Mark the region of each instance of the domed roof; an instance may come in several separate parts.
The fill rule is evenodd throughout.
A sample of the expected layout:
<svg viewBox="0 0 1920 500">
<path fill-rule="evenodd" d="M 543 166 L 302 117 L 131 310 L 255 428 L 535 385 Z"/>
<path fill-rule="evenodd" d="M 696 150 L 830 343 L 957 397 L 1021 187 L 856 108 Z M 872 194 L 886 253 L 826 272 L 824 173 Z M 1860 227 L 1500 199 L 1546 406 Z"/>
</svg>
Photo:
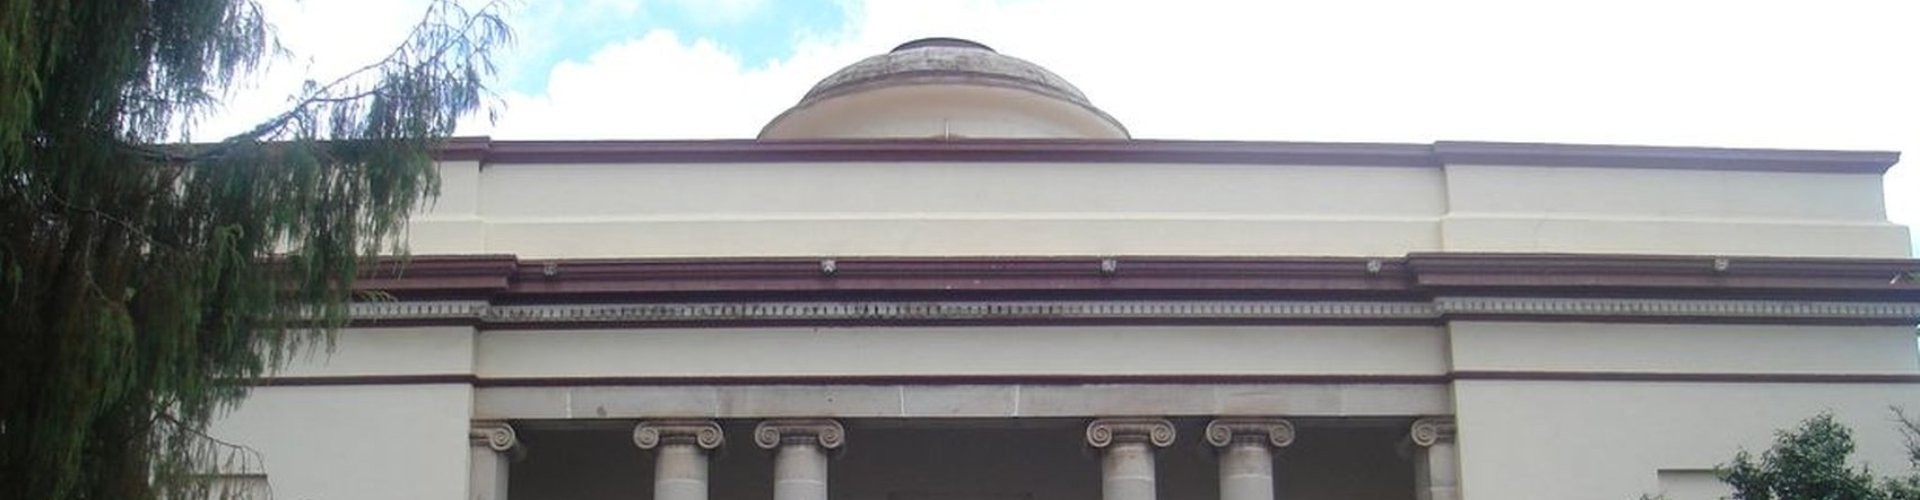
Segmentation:
<svg viewBox="0 0 1920 500">
<path fill-rule="evenodd" d="M 1080 90 L 1060 76 L 1032 62 L 1001 54 L 982 43 L 956 38 L 924 38 L 903 43 L 887 53 L 865 58 L 820 80 L 793 107 L 772 120 L 762 131 L 762 139 L 805 139 L 871 137 L 1004 137 L 1127 138 L 1125 128 L 1115 119 L 1096 108 Z"/>
<path fill-rule="evenodd" d="M 935 37 L 915 40 L 901 44 L 885 54 L 876 55 L 850 65 L 821 80 L 803 97 L 799 105 L 877 84 L 929 83 L 958 80 L 985 80 L 973 83 L 994 82 L 1044 94 L 1090 107 L 1091 103 L 1079 89 L 1051 71 L 1025 60 L 1001 54 L 985 44 L 958 38 Z"/>
</svg>

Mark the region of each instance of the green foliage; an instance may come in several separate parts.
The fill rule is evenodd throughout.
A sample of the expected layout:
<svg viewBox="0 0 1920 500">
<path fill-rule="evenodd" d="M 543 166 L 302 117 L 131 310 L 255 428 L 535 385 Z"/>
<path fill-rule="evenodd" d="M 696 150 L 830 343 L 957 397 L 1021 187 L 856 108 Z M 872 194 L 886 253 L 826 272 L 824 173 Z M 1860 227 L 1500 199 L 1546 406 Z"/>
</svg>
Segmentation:
<svg viewBox="0 0 1920 500">
<path fill-rule="evenodd" d="M 238 402 L 252 382 L 301 349 L 323 344 L 346 317 L 351 283 L 360 263 L 380 253 L 401 251 L 407 214 L 438 190 L 429 149 L 454 131 L 455 120 L 482 106 L 491 50 L 509 37 L 493 3 L 471 12 L 452 0 L 436 0 L 403 44 L 382 60 L 328 83 L 309 83 L 286 112 L 241 135 L 193 147 L 155 145 L 185 136 L 231 86 L 279 51 L 254 0 L 14 0 L 0 3 L 0 486 L 0 499 L 188 498 L 205 492 L 202 476 L 213 463 L 232 458 L 202 433 L 211 418 Z"/>
<path fill-rule="evenodd" d="M 1846 461 L 1855 449 L 1851 430 L 1833 420 L 1831 414 L 1821 414 L 1803 422 L 1797 430 L 1779 432 L 1772 447 L 1757 458 L 1745 451 L 1739 453 L 1732 464 L 1721 469 L 1721 478 L 1734 489 L 1733 500 L 1920 500 L 1920 475 L 1878 480 L 1869 470 L 1849 468 Z M 1910 451 L 1920 465 L 1920 449 L 1912 445 L 1913 434 L 1908 434 Z M 1908 429 L 1917 429 L 1914 422 L 1903 418 Z"/>
</svg>

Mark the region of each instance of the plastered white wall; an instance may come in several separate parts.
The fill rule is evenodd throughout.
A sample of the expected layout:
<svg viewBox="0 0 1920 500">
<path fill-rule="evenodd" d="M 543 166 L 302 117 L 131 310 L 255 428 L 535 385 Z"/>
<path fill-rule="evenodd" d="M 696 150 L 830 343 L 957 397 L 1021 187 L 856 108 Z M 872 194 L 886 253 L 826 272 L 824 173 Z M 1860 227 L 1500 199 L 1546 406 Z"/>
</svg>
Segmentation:
<svg viewBox="0 0 1920 500">
<path fill-rule="evenodd" d="M 483 183 L 488 252 L 534 257 L 925 255 L 930 256 L 1140 254 L 1223 255 L 1272 254 L 1329 255 L 1398 255 L 1410 249 L 1436 249 L 1439 236 L 1432 222 L 1442 209 L 1439 173 L 1431 169 L 1314 167 L 1276 168 L 1240 165 L 977 163 L 812 163 L 804 164 L 490 165 Z"/>
<path fill-rule="evenodd" d="M 548 331 L 491 331 L 481 334 L 477 366 L 484 377 L 587 376 L 855 375 L 1172 374 L 1438 374 L 1444 372 L 1444 340 L 1436 327 L 1033 327 L 662 329 Z"/>
<path fill-rule="evenodd" d="M 1900 326 L 1841 326 L 1479 322 L 1456 321 L 1449 324 L 1451 363 L 1454 370 L 1567 371 L 1612 371 L 1692 373 L 1915 373 L 1920 370 L 1920 350 L 1916 350 L 1913 329 Z"/>
<path fill-rule="evenodd" d="M 1470 500 L 1620 500 L 1659 492 L 1658 471 L 1665 469 L 1707 469 L 1729 461 L 1741 449 L 1759 452 L 1770 446 L 1775 430 L 1793 428 L 1803 419 L 1828 410 L 1855 432 L 1858 462 L 1884 474 L 1908 470 L 1902 441 L 1888 407 L 1920 408 L 1920 392 L 1904 384 L 1829 384 L 1557 382 L 1460 381 L 1454 385 L 1464 494 Z"/>
<path fill-rule="evenodd" d="M 1885 220 L 1879 176 L 1832 173 L 1697 170 L 1630 168 L 1549 167 L 1448 165 L 1446 171 L 1450 210 L 1455 214 L 1576 214 L 1597 216 L 1657 218 L 1674 217 L 1725 220 L 1809 221 L 1862 221 Z"/>
<path fill-rule="evenodd" d="M 1908 229 L 1886 221 L 1878 176 L 1864 174 L 1503 166 L 1394 167 L 1000 162 L 935 162 L 554 164 L 449 162 L 443 165 L 443 198 L 412 224 L 412 248 L 419 254 L 507 253 L 527 258 L 886 255 L 923 256 L 1076 255 L 1110 254 L 1395 256 L 1424 251 L 1566 252 L 1860 257 L 1909 256 Z"/>
<path fill-rule="evenodd" d="M 306 500 L 464 500 L 467 494 L 468 434 L 472 389 L 466 385 L 385 385 L 373 386 L 257 387 L 237 410 L 214 423 L 210 435 L 259 451 L 274 498 Z"/>
<path fill-rule="evenodd" d="M 1910 251 L 1906 228 L 1886 221 L 1879 176 L 1858 174 L 1657 169 L 1449 165 L 1445 167 L 1448 208 L 1442 227 L 1444 251 L 1649 253 L 1755 255 L 1907 257 Z"/>
<path fill-rule="evenodd" d="M 312 376 L 390 375 L 440 375 L 473 373 L 473 348 L 474 328 L 463 326 L 449 327 L 412 327 L 358 328 L 342 330 L 335 336 L 331 351 L 324 346 L 306 350 L 273 375 L 289 377 Z"/>
<path fill-rule="evenodd" d="M 410 220 L 407 235 L 411 251 L 420 254 L 452 254 L 471 253 L 486 246 L 484 224 L 480 217 L 482 166 L 478 161 L 449 161 L 438 163 L 441 186 L 439 195 L 427 201 Z"/>
</svg>

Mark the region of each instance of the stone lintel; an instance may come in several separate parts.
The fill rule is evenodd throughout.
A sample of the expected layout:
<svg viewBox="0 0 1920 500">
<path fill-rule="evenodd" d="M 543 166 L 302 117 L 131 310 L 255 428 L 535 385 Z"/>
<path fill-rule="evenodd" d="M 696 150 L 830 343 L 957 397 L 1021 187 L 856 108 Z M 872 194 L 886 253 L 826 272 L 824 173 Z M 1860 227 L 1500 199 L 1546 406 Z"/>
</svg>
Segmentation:
<svg viewBox="0 0 1920 500">
<path fill-rule="evenodd" d="M 1216 418 L 1285 414 L 1295 418 L 1372 416 L 1401 417 L 1448 414 L 1453 411 L 1445 378 L 1433 375 L 1431 383 L 1417 376 L 1402 380 L 1314 383 L 1186 383 L 1152 384 L 1125 383 L 916 385 L 898 384 L 846 385 L 673 385 L 490 387 L 475 389 L 475 414 L 482 419 L 758 419 L 839 418 L 1093 418 L 1105 415 L 1140 415 Z"/>
</svg>

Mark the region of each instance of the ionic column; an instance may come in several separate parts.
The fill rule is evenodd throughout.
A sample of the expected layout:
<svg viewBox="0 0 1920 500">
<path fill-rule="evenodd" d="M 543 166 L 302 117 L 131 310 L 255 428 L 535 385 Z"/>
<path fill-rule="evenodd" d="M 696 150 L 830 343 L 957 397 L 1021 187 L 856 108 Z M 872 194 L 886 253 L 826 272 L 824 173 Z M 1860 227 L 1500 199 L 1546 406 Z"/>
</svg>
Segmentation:
<svg viewBox="0 0 1920 500">
<path fill-rule="evenodd" d="M 470 469 L 469 498 L 473 500 L 506 500 L 508 495 L 508 476 L 510 459 L 524 452 L 513 428 L 505 422 L 495 421 L 477 421 L 472 423 L 469 431 L 470 453 Z"/>
<path fill-rule="evenodd" d="M 1156 477 L 1154 450 L 1171 445 L 1175 437 L 1175 429 L 1170 421 L 1163 419 L 1139 418 L 1112 418 L 1093 420 L 1086 430 L 1086 440 L 1089 445 L 1102 451 L 1102 500 L 1154 500 L 1156 496 Z"/>
<path fill-rule="evenodd" d="M 1221 500 L 1275 500 L 1275 484 L 1273 470 L 1274 450 L 1293 443 L 1295 429 L 1291 423 L 1282 419 L 1249 419 L 1235 418 L 1214 420 L 1206 426 L 1206 441 L 1219 449 L 1219 475 Z"/>
<path fill-rule="evenodd" d="M 706 500 L 708 496 L 709 461 L 707 453 L 720 447 L 724 443 L 723 431 L 716 422 L 703 420 L 642 421 L 635 427 L 633 437 L 635 443 L 640 449 L 656 451 L 653 500 Z"/>
<path fill-rule="evenodd" d="M 1416 420 L 1409 431 L 1411 440 L 1416 446 L 1415 455 L 1416 495 L 1417 500 L 1459 500 L 1459 472 L 1455 421 L 1450 417 L 1435 417 Z"/>
<path fill-rule="evenodd" d="M 755 443 L 765 449 L 775 450 L 775 467 L 774 500 L 826 500 L 828 496 L 828 462 L 827 451 L 841 447 L 844 442 L 844 428 L 837 421 L 826 419 L 771 420 L 760 423 L 755 430 Z"/>
</svg>

